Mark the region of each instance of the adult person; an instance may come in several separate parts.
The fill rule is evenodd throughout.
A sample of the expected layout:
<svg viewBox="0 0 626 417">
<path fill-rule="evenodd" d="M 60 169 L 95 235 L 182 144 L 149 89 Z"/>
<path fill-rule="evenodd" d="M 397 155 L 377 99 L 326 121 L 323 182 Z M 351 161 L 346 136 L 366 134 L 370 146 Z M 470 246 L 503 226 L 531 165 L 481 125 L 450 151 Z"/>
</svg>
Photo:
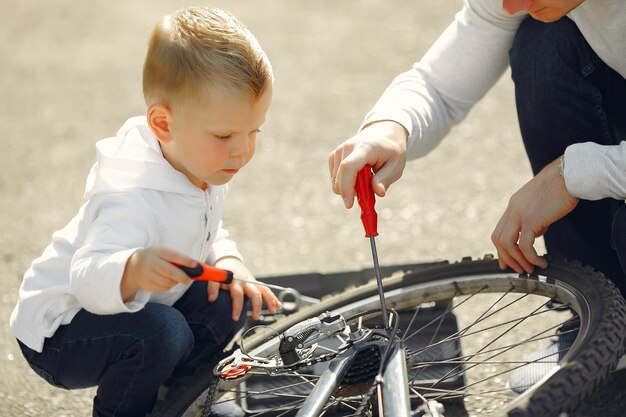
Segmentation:
<svg viewBox="0 0 626 417">
<path fill-rule="evenodd" d="M 626 218 L 623 201 L 626 197 L 626 142 L 626 102 L 626 1 L 615 0 L 465 0 L 463 8 L 422 59 L 408 71 L 396 77 L 366 117 L 358 133 L 337 147 L 328 157 L 333 191 L 343 197 L 346 208 L 353 206 L 355 177 L 364 164 L 371 164 L 375 172 L 372 185 L 377 196 L 384 196 L 390 185 L 401 177 L 407 159 L 421 157 L 434 148 L 454 124 L 460 122 L 510 65 L 522 138 L 535 176 L 513 195 L 492 235 L 501 268 L 509 267 L 520 273 L 547 267 L 547 261 L 534 250 L 534 240 L 543 234 L 548 254 L 579 260 L 596 268 L 613 280 L 622 292 L 626 294 Z"/>
</svg>

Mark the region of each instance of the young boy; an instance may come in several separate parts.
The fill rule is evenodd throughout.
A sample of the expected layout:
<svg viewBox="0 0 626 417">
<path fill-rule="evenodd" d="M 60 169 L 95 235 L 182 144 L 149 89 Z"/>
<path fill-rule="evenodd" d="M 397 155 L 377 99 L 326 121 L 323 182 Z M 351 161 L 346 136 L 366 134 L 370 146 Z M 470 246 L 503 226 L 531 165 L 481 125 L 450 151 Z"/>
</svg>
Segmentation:
<svg viewBox="0 0 626 417">
<path fill-rule="evenodd" d="M 85 195 L 87 200 L 67 226 L 53 235 L 53 241 L 25 274 L 17 303 L 9 324 L 30 366 L 50 384 L 68 389 L 98 386 L 93 406 L 93 416 L 141 417 L 153 408 L 159 386 L 179 367 L 196 359 L 215 360 L 244 321 L 244 295 L 250 299 L 253 317 L 257 319 L 264 299 L 272 314 L 280 302 L 265 286 L 233 282 L 230 286 L 192 281 L 173 263 L 194 268 L 197 259 L 234 272 L 235 277 L 254 280 L 221 222 L 226 185 L 254 155 L 256 137 L 271 102 L 273 77 L 270 63 L 252 34 L 230 14 L 219 10 L 193 8 L 180 10 L 162 19 L 152 32 L 144 68 L 143 84 L 148 116 L 130 118 L 114 137 L 97 143 L 97 160 L 88 177 Z"/>
</svg>

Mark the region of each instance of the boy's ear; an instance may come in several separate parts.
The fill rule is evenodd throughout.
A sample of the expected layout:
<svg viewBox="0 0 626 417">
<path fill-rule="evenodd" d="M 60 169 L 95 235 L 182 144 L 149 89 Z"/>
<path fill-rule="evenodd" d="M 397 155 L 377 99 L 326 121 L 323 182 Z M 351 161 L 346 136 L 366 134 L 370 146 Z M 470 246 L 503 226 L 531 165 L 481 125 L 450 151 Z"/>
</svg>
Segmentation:
<svg viewBox="0 0 626 417">
<path fill-rule="evenodd" d="M 153 104 L 148 108 L 147 115 L 147 119 L 148 125 L 161 143 L 168 143 L 171 139 L 169 124 L 171 119 L 171 113 L 167 107 L 162 104 Z"/>
</svg>

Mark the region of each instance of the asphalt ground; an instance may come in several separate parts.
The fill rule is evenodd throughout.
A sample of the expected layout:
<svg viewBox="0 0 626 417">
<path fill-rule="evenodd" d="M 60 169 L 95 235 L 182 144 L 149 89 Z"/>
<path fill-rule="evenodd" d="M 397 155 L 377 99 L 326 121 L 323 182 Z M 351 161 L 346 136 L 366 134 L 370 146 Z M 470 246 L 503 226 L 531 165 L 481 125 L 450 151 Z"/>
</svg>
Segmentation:
<svg viewBox="0 0 626 417">
<path fill-rule="evenodd" d="M 357 1 L 221 0 L 205 4 L 230 10 L 254 32 L 273 63 L 276 80 L 273 103 L 253 160 L 232 182 L 224 220 L 253 272 L 259 276 L 355 270 L 371 266 L 369 243 L 364 238 L 357 210 L 345 210 L 339 198 L 331 192 L 326 157 L 335 146 L 355 133 L 364 115 L 394 75 L 406 69 L 423 54 L 461 6 L 461 0 L 436 1 L 366 0 Z M 149 31 L 157 18 L 182 6 L 197 5 L 187 1 L 70 1 L 0 0 L 0 94 L 2 98 L 0 150 L 0 260 L 3 287 L 0 308 L 0 416 L 36 416 L 65 417 L 90 415 L 93 389 L 69 392 L 52 388 L 30 371 L 9 331 L 8 318 L 15 303 L 22 274 L 50 240 L 51 233 L 65 225 L 82 202 L 85 177 L 95 158 L 94 142 L 114 134 L 127 118 L 145 112 L 141 89 L 141 70 Z M 461 125 L 453 129 L 444 143 L 425 159 L 408 164 L 404 177 L 377 203 L 380 235 L 377 240 L 381 265 L 391 265 L 480 256 L 493 251 L 489 237 L 511 194 L 530 178 L 531 172 L 524 154 L 515 115 L 512 84 L 508 71 Z M 622 388 L 625 377 L 620 377 L 600 394 L 590 415 L 622 416 L 626 402 Z"/>
</svg>

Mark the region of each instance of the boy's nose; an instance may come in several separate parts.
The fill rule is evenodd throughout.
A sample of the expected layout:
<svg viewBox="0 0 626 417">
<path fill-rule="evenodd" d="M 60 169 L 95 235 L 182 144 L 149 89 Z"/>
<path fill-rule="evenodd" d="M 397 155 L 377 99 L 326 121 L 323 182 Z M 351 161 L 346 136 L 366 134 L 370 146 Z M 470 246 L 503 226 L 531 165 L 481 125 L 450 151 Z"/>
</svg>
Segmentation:
<svg viewBox="0 0 626 417">
<path fill-rule="evenodd" d="M 509 14 L 514 14 L 520 11 L 528 10 L 533 0 L 503 0 L 502 8 Z"/>
<path fill-rule="evenodd" d="M 231 152 L 233 156 L 243 156 L 247 155 L 250 151 L 250 147 L 249 138 L 245 137 L 240 137 L 236 142 L 233 147 Z"/>
</svg>

